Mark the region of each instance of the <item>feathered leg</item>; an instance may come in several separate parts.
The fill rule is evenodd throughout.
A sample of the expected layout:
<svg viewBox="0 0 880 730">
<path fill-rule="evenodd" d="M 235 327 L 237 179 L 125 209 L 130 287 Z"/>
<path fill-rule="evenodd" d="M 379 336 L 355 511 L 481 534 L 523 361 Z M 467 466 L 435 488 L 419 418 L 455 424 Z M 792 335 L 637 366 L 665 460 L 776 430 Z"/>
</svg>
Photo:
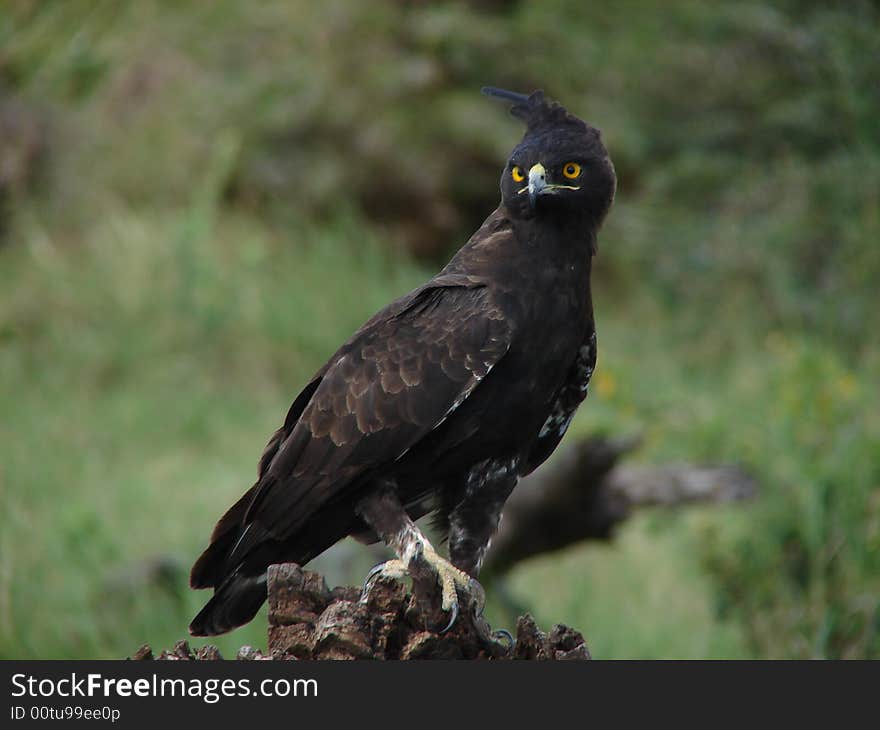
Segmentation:
<svg viewBox="0 0 880 730">
<path fill-rule="evenodd" d="M 500 522 L 502 509 L 518 480 L 518 462 L 515 458 L 482 461 L 469 471 L 463 496 L 450 510 L 448 520 L 449 532 L 448 539 L 450 560 L 456 567 L 474 577 L 478 575 L 483 560 Z"/>
<path fill-rule="evenodd" d="M 356 509 L 362 518 L 397 555 L 397 559 L 388 561 L 375 567 L 367 577 L 364 588 L 366 595 L 372 582 L 381 575 L 398 579 L 410 574 L 415 580 L 424 579 L 425 567 L 436 576 L 441 592 L 441 608 L 452 615 L 445 631 L 452 627 L 459 613 L 459 595 L 467 599 L 476 617 L 482 613 L 485 597 L 482 587 L 469 575 L 441 557 L 409 516 L 398 498 L 393 484 L 386 484 L 384 488 L 376 490 L 359 502 Z"/>
</svg>

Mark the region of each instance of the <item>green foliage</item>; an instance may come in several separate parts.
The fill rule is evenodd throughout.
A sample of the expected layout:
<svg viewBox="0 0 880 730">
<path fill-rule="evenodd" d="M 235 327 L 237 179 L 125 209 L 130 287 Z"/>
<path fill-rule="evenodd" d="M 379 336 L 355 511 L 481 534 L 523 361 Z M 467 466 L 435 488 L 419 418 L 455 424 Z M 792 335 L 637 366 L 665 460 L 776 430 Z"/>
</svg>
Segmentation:
<svg viewBox="0 0 880 730">
<path fill-rule="evenodd" d="M 499 106 L 475 93 L 482 84 L 544 89 L 601 127 L 619 171 L 618 201 L 601 238 L 596 299 L 601 353 L 595 386 L 575 428 L 644 432 L 646 460 L 734 460 L 751 466 L 764 488 L 753 506 L 640 519 L 624 530 L 618 547 L 581 549 L 517 570 L 509 587 L 518 602 L 531 602 L 543 622 L 561 620 L 584 628 L 599 654 L 622 656 L 880 656 L 880 442 L 876 283 L 880 278 L 880 89 L 875 80 L 880 34 L 877 5 L 866 1 L 836 6 L 799 0 L 729 4 L 544 2 L 208 3 L 137 2 L 10 3 L 0 13 L 0 128 L 15 108 L 41 120 L 24 155 L 11 134 L 0 137 L 0 158 L 40 168 L 9 182 L 0 164 L 0 561 L 0 656 L 114 656 L 133 651 L 132 637 L 169 646 L 203 597 L 185 589 L 185 571 L 218 514 L 253 479 L 253 462 L 296 390 L 327 354 L 374 310 L 428 274 L 403 249 L 436 259 L 460 243 L 496 203 L 499 166 L 520 132 Z M 227 639 L 223 647 L 262 642 L 258 625 Z"/>
<path fill-rule="evenodd" d="M 744 399 L 742 406 L 763 414 L 761 436 L 767 441 L 753 445 L 765 465 L 763 478 L 776 491 L 760 510 L 753 510 L 747 521 L 716 526 L 707 532 L 707 567 L 720 578 L 719 607 L 724 615 L 746 615 L 750 642 L 755 651 L 775 656 L 855 658 L 880 656 L 880 488 L 880 412 L 864 406 L 876 393 L 877 379 L 857 375 L 835 355 L 813 342 L 773 336 L 761 361 L 762 373 L 775 397 L 770 407 Z M 776 453 L 765 452 L 771 443 Z M 741 454 L 749 444 L 741 443 Z"/>
</svg>

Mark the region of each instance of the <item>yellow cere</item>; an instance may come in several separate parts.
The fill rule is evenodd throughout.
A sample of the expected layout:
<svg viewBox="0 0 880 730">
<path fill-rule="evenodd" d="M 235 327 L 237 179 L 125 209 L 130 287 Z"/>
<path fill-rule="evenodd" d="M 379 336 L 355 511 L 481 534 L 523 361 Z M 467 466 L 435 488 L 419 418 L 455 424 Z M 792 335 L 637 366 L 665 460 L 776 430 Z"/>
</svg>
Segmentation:
<svg viewBox="0 0 880 730">
<path fill-rule="evenodd" d="M 563 167 L 563 174 L 566 178 L 571 179 L 575 179 L 579 177 L 581 173 L 581 167 L 578 163 L 572 162 L 567 162 Z"/>
<path fill-rule="evenodd" d="M 519 166 L 514 166 L 511 171 L 512 179 L 516 182 L 522 182 L 525 180 L 525 176 L 522 170 Z"/>
</svg>

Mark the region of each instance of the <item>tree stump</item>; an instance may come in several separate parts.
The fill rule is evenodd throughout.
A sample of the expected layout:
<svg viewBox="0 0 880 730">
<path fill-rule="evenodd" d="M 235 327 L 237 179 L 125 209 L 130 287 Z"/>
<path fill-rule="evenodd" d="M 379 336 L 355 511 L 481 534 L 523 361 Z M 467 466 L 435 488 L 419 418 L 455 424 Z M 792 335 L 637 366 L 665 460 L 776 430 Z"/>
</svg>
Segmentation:
<svg viewBox="0 0 880 730">
<path fill-rule="evenodd" d="M 448 659 L 503 660 L 587 660 L 590 656 L 581 633 L 563 625 L 557 625 L 548 633 L 542 632 L 528 613 L 518 619 L 515 639 L 509 645 L 488 638 L 484 629 L 464 611 L 449 631 L 443 631 L 446 621 L 439 610 L 426 611 L 424 595 L 420 601 L 402 582 L 382 577 L 373 583 L 366 594 L 353 587 L 328 588 L 322 575 L 293 564 L 271 565 L 268 575 L 269 624 L 267 653 L 244 646 L 235 658 L 245 660 L 295 660 L 312 659 L 347 660 L 362 659 L 385 660 Z M 164 660 L 210 660 L 222 658 L 215 647 L 208 645 L 194 652 L 185 641 L 178 641 L 172 650 L 161 652 L 157 658 Z M 154 658 L 151 648 L 145 644 L 131 658 L 145 660 Z"/>
</svg>

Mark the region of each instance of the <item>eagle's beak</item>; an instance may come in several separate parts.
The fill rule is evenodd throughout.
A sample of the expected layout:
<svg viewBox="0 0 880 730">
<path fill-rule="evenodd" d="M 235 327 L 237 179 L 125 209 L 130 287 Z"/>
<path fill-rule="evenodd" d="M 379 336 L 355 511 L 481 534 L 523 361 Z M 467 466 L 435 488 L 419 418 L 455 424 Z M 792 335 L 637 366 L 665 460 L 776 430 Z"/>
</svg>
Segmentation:
<svg viewBox="0 0 880 730">
<path fill-rule="evenodd" d="M 546 171 L 542 164 L 538 163 L 531 167 L 528 174 L 528 190 L 530 205 L 534 209 L 537 197 L 542 194 L 547 187 L 546 178 Z"/>
</svg>

